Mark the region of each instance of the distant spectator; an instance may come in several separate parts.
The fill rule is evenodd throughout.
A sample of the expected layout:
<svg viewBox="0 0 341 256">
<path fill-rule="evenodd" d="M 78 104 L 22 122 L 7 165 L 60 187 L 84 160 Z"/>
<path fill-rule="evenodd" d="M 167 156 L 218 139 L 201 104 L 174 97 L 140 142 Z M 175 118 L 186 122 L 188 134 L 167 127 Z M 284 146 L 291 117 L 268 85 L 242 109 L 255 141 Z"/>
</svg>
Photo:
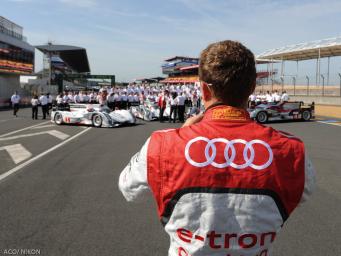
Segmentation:
<svg viewBox="0 0 341 256">
<path fill-rule="evenodd" d="M 178 111 L 179 121 L 183 123 L 184 121 L 185 106 L 185 102 L 186 98 L 185 93 L 180 93 L 182 94 L 177 97 L 178 105 Z"/>
<path fill-rule="evenodd" d="M 20 96 L 19 96 L 17 91 L 15 91 L 13 95 L 11 97 L 11 101 L 13 108 L 13 115 L 17 117 L 17 114 L 19 110 Z"/>
<path fill-rule="evenodd" d="M 35 94 L 31 100 L 32 110 L 32 119 L 33 119 L 37 120 L 38 118 L 38 108 L 39 102 L 37 94 L 36 96 Z"/>
<path fill-rule="evenodd" d="M 178 101 L 177 94 L 173 89 L 173 92 L 171 92 L 171 97 L 169 99 L 170 107 L 170 111 L 169 122 L 171 122 L 172 118 L 172 114 L 174 115 L 173 118 L 173 123 L 175 123 L 177 118 L 178 106 Z"/>
<path fill-rule="evenodd" d="M 56 97 L 56 101 L 57 105 L 58 106 L 63 103 L 63 94 L 61 93 Z"/>
<path fill-rule="evenodd" d="M 76 92 L 73 97 L 74 104 L 75 103 L 80 103 L 81 101 L 81 99 L 79 95 L 79 92 Z"/>
<path fill-rule="evenodd" d="M 82 100 L 81 98 L 82 102 L 87 103 L 91 102 L 90 101 L 90 97 L 89 97 L 87 92 L 85 91 L 82 95 Z"/>
<path fill-rule="evenodd" d="M 39 101 L 41 105 L 43 115 L 43 119 L 46 119 L 47 111 L 48 113 L 48 100 L 45 94 L 43 94 L 39 97 Z"/>
<path fill-rule="evenodd" d="M 121 97 L 121 109 L 127 109 L 127 105 L 128 99 L 127 93 L 128 92 L 124 91 L 122 96 Z"/>
<path fill-rule="evenodd" d="M 63 99 L 63 103 L 69 103 L 69 99 L 68 94 L 65 90 L 64 92 Z"/>
<path fill-rule="evenodd" d="M 287 91 L 283 91 L 281 98 L 282 103 L 283 102 L 285 102 L 289 101 L 289 95 L 285 92 Z"/>
<path fill-rule="evenodd" d="M 267 91 L 266 96 L 266 102 L 268 103 L 272 103 L 274 101 L 272 96 L 269 91 Z"/>
<path fill-rule="evenodd" d="M 161 94 L 158 100 L 158 106 L 160 111 L 159 114 L 159 121 L 162 122 L 163 122 L 163 115 L 166 108 L 168 98 L 169 94 L 168 90 L 165 90 L 163 94 Z"/>
<path fill-rule="evenodd" d="M 114 105 L 114 93 L 111 93 L 107 95 L 107 104 L 110 109 L 113 110 L 115 106 Z"/>
<path fill-rule="evenodd" d="M 254 92 L 249 96 L 249 98 L 248 107 L 252 108 L 256 106 L 256 100 L 257 98 Z"/>
<path fill-rule="evenodd" d="M 47 114 L 49 117 L 50 113 L 49 112 L 52 108 L 53 97 L 49 94 L 51 93 L 47 93 L 46 98 L 47 96 L 48 103 Z"/>
<path fill-rule="evenodd" d="M 129 93 L 128 98 L 127 96 L 128 109 L 129 109 L 134 101 L 134 97 L 133 93 Z"/>
<path fill-rule="evenodd" d="M 275 92 L 273 94 L 273 99 L 275 103 L 279 103 L 281 101 L 281 97 L 276 89 Z"/>
</svg>

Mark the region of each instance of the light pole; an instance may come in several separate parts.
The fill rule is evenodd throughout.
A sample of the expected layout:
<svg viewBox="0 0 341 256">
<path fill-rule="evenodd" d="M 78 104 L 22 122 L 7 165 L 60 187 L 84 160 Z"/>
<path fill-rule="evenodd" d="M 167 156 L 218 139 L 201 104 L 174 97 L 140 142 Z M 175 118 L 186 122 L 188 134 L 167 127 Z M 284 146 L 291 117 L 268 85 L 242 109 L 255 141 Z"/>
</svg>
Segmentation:
<svg viewBox="0 0 341 256">
<path fill-rule="evenodd" d="M 284 90 L 284 77 L 282 76 L 279 78 L 281 79 L 281 83 L 282 91 Z"/>
<path fill-rule="evenodd" d="M 293 77 L 294 93 L 294 97 L 296 93 L 296 77 Z"/>
<path fill-rule="evenodd" d="M 271 87 L 271 91 L 273 91 L 274 81 L 271 77 L 271 83 L 272 81 Z"/>
<path fill-rule="evenodd" d="M 322 82 L 322 96 L 324 96 L 324 87 L 325 83 L 324 82 L 325 80 L 324 75 L 321 74 Z"/>
<path fill-rule="evenodd" d="M 307 95 L 309 95 L 309 85 L 310 81 L 309 80 L 309 76 L 306 76 L 307 82 Z"/>
<path fill-rule="evenodd" d="M 340 97 L 341 95 L 341 74 L 339 73 L 338 73 L 340 80 Z"/>
</svg>

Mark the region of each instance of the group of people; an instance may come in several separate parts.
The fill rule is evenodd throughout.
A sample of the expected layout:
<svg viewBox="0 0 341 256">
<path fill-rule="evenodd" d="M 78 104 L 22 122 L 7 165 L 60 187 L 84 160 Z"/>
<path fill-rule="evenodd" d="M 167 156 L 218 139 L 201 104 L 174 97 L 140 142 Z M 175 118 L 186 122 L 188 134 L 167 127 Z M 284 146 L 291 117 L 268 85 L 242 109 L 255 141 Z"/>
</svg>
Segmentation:
<svg viewBox="0 0 341 256">
<path fill-rule="evenodd" d="M 103 87 L 97 92 L 93 90 L 91 91 L 65 91 L 59 94 L 54 98 L 50 93 L 34 94 L 31 99 L 32 113 L 32 119 L 38 119 L 39 105 L 41 108 L 43 119 L 50 115 L 49 111 L 52 109 L 52 105 L 55 104 L 62 107 L 70 103 L 83 103 L 107 105 L 111 110 L 128 109 L 132 106 L 137 106 L 146 102 L 158 105 L 160 112 L 160 121 L 163 122 L 165 109 L 169 107 L 171 111 L 169 121 L 177 122 L 175 121 L 184 122 L 185 120 L 185 107 L 196 107 L 199 109 L 201 105 L 201 98 L 199 85 L 194 84 L 172 85 L 153 85 L 141 83 L 141 84 L 130 84 L 125 87 L 119 86 Z M 17 91 L 11 96 L 11 101 L 13 109 L 13 114 L 17 116 L 21 99 Z"/>
<path fill-rule="evenodd" d="M 185 106 L 191 107 L 194 106 L 200 108 L 201 105 L 200 92 L 199 86 L 195 84 L 173 85 L 162 85 L 152 86 L 149 84 L 141 84 L 131 84 L 126 87 L 113 86 L 111 87 L 104 87 L 99 90 L 99 92 L 93 91 L 65 91 L 56 97 L 56 101 L 57 105 L 62 105 L 70 103 L 79 103 L 106 104 L 111 110 L 122 109 L 128 109 L 132 106 L 143 104 L 147 101 L 158 105 L 160 109 L 160 121 L 164 121 L 164 112 L 167 106 L 171 108 L 171 118 L 168 120 L 175 122 L 178 120 L 183 123 L 185 119 Z"/>
<path fill-rule="evenodd" d="M 163 123 L 165 108 L 170 107 L 170 113 L 169 122 L 185 122 L 185 107 L 192 107 L 201 108 L 201 93 L 199 84 L 167 85 L 160 85 L 154 86 L 142 83 L 143 84 L 130 84 L 126 87 L 117 86 L 105 87 L 101 88 L 98 92 L 94 91 L 65 91 L 56 96 L 55 102 L 50 93 L 44 93 L 39 96 L 34 94 L 31 101 L 32 109 L 32 119 L 38 119 L 38 107 L 41 106 L 43 119 L 49 116 L 49 111 L 52 107 L 53 102 L 60 106 L 71 103 L 86 103 L 107 105 L 111 110 L 124 109 L 128 109 L 132 106 L 136 106 L 147 102 L 157 104 L 160 110 L 159 120 Z M 264 92 L 253 93 L 249 96 L 248 107 L 253 107 L 263 103 L 274 103 L 285 102 L 289 100 L 289 96 L 284 90 L 281 94 L 276 90 L 272 92 L 268 91 Z M 13 113 L 16 117 L 19 108 L 20 97 L 16 91 L 11 98 L 13 109 Z"/>
<path fill-rule="evenodd" d="M 43 117 L 42 119 L 46 119 L 47 116 L 51 116 L 49 112 L 52 107 L 53 100 L 52 96 L 48 93 L 44 93 L 39 96 L 37 94 L 33 95 L 33 96 L 31 100 L 32 110 L 32 119 L 38 120 L 38 107 L 40 106 L 42 111 Z"/>
<path fill-rule="evenodd" d="M 285 90 L 282 91 L 282 93 L 280 93 L 276 90 L 272 92 L 268 91 L 264 92 L 260 91 L 259 93 L 252 93 L 249 97 L 249 102 L 248 106 L 255 106 L 264 103 L 276 103 L 289 101 L 289 96 Z"/>
<path fill-rule="evenodd" d="M 32 114 L 32 119 L 38 119 L 38 107 L 40 106 L 42 110 L 43 118 L 44 120 L 48 115 L 49 117 L 49 111 L 52 107 L 53 99 L 50 93 L 43 93 L 39 95 L 35 94 L 33 95 L 31 100 Z M 11 97 L 11 102 L 13 110 L 13 115 L 17 117 L 17 116 L 19 109 L 21 98 L 17 91 L 15 91 L 13 95 Z"/>
</svg>

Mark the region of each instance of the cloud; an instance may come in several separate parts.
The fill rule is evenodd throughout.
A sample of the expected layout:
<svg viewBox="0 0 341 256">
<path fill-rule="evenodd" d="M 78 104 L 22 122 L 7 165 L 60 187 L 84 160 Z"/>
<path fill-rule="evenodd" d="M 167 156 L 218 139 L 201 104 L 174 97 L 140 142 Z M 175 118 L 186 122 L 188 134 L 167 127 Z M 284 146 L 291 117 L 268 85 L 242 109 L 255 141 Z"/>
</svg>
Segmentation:
<svg viewBox="0 0 341 256">
<path fill-rule="evenodd" d="M 145 36 L 141 33 L 137 34 L 127 30 L 128 29 L 123 29 L 112 27 L 114 26 L 110 26 L 100 25 L 99 24 L 91 26 L 96 29 L 102 30 L 102 31 L 111 33 L 113 35 L 119 34 L 129 39 L 129 40 L 146 43 L 150 44 L 161 43 L 155 38 L 151 38 L 147 36 Z"/>
<path fill-rule="evenodd" d="M 149 14 L 145 13 L 130 12 L 118 10 L 116 9 L 106 9 L 101 11 L 105 12 L 108 15 L 120 16 L 123 17 L 140 18 L 150 18 L 151 16 Z"/>
<path fill-rule="evenodd" d="M 88 8 L 93 7 L 97 5 L 97 0 L 58 0 L 62 3 L 69 5 L 71 5 L 84 8 Z"/>
<path fill-rule="evenodd" d="M 6 0 L 10 2 L 23 3 L 28 2 L 32 2 L 32 0 Z"/>
</svg>

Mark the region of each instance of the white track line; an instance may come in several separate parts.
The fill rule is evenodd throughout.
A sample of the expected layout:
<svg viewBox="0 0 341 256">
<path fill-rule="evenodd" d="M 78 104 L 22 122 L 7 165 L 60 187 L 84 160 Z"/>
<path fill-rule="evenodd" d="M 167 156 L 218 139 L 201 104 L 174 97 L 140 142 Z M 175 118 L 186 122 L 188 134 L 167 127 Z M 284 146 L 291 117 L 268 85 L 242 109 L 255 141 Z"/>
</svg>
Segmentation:
<svg viewBox="0 0 341 256">
<path fill-rule="evenodd" d="M 23 129 L 16 130 L 5 134 L 0 135 L 0 137 L 4 137 L 10 135 L 23 131 L 39 126 L 43 124 L 46 124 L 51 122 L 49 121 L 45 121 L 47 122 L 43 122 L 38 124 L 23 128 Z"/>
<path fill-rule="evenodd" d="M 32 128 L 33 129 L 39 129 L 52 127 L 56 127 L 56 125 L 54 124 L 46 124 L 48 125 L 43 125 Z"/>
<path fill-rule="evenodd" d="M 10 156 L 15 164 L 18 164 L 23 161 L 26 160 L 32 156 L 32 154 L 24 147 L 20 144 L 12 144 L 14 145 L 9 145 L 1 147 L 0 146 L 0 150 L 4 150 L 7 151 Z"/>
<path fill-rule="evenodd" d="M 0 181 L 4 180 L 7 177 L 13 174 L 23 168 L 27 166 L 37 160 L 43 157 L 53 151 L 59 148 L 78 137 L 91 129 L 91 127 L 88 127 L 88 128 L 82 131 L 66 140 L 47 150 L 38 155 L 23 163 L 0 175 Z"/>
<path fill-rule="evenodd" d="M 69 137 L 70 136 L 66 134 L 56 130 L 50 130 L 46 131 L 40 132 L 35 133 L 19 135 L 10 137 L 0 137 L 0 141 L 4 141 L 13 140 L 21 138 L 25 138 L 35 136 L 46 134 L 48 134 L 52 136 L 56 137 L 62 140 L 63 140 Z"/>
<path fill-rule="evenodd" d="M 341 124 L 338 122 L 335 123 L 331 122 L 317 121 L 317 122 L 330 125 L 339 126 L 340 128 Z"/>
<path fill-rule="evenodd" d="M 15 120 L 20 120 L 25 118 L 16 118 L 14 119 L 8 119 L 0 120 L 0 124 L 2 122 L 5 122 Z"/>
</svg>

